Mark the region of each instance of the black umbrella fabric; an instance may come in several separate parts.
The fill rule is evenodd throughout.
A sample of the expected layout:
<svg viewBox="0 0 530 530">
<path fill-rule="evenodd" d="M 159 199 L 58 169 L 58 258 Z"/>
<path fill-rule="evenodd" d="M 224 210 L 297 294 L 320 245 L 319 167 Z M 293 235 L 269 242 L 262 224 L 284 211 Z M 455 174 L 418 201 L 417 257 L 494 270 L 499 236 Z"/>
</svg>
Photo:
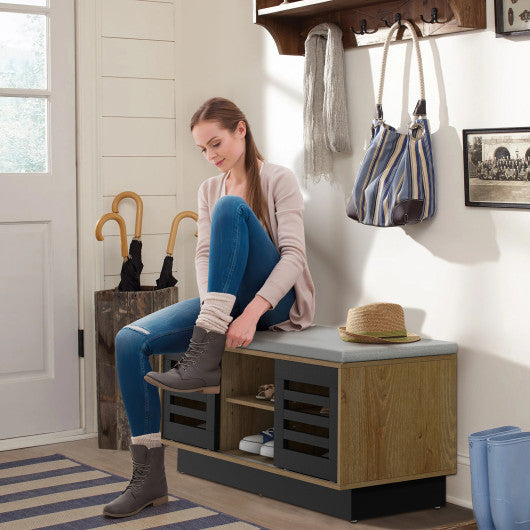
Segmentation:
<svg viewBox="0 0 530 530">
<path fill-rule="evenodd" d="M 157 289 L 161 289 L 175 286 L 177 284 L 177 280 L 172 274 L 173 258 L 171 255 L 167 255 L 164 260 L 160 276 L 156 281 Z"/>
<path fill-rule="evenodd" d="M 197 223 L 198 217 L 197 213 L 190 211 L 183 211 L 176 215 L 172 223 L 168 244 L 166 258 L 165 256 L 159 279 L 156 279 L 157 289 L 162 289 L 176 285 L 177 281 L 172 274 L 173 254 L 176 238 L 179 223 L 183 219 L 187 217 L 194 219 Z M 195 236 L 198 235 L 196 231 Z"/>
<path fill-rule="evenodd" d="M 121 280 L 118 286 L 118 291 L 138 291 L 141 289 L 140 284 L 140 276 L 143 266 L 141 259 L 141 251 L 142 245 L 141 241 L 134 239 L 131 242 L 129 249 L 129 254 L 127 258 L 123 263 L 120 276 Z"/>
<path fill-rule="evenodd" d="M 112 211 L 116 214 L 119 210 L 119 204 L 122 199 L 127 198 L 131 198 L 135 200 L 137 209 L 136 211 L 135 230 L 135 234 L 129 248 L 129 259 L 123 263 L 121 280 L 117 290 L 124 291 L 138 291 L 141 289 L 140 284 L 140 277 L 143 266 L 141 254 L 142 252 L 141 229 L 143 214 L 143 202 L 139 195 L 131 191 L 123 191 L 114 198 L 112 205 Z"/>
<path fill-rule="evenodd" d="M 138 271 L 138 265 L 127 252 L 127 241 L 125 221 L 118 213 L 107 213 L 98 220 L 95 230 L 96 237 L 99 241 L 103 241 L 102 228 L 105 223 L 109 220 L 114 220 L 118 223 L 120 232 L 121 251 L 123 262 L 120 277 L 120 283 L 118 287 L 118 291 L 135 291 L 140 290 L 140 277 L 141 267 Z M 136 249 L 133 251 L 138 252 L 138 245 L 131 244 L 131 248 Z M 135 242 L 140 244 L 141 250 L 141 242 Z"/>
</svg>

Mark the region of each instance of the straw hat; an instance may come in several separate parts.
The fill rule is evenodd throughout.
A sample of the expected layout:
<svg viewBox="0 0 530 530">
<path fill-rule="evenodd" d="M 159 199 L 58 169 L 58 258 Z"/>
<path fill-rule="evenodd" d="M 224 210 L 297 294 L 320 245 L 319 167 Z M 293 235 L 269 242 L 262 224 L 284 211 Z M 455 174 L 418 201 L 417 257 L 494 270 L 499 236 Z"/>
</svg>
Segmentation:
<svg viewBox="0 0 530 530">
<path fill-rule="evenodd" d="M 419 336 L 415 334 L 407 332 L 405 325 L 403 307 L 397 304 L 387 303 L 375 303 L 355 308 L 349 309 L 348 313 L 346 326 L 338 328 L 340 336 L 343 341 L 367 343 L 378 343 L 382 344 L 391 343 L 403 343 L 414 342 L 420 340 Z"/>
</svg>

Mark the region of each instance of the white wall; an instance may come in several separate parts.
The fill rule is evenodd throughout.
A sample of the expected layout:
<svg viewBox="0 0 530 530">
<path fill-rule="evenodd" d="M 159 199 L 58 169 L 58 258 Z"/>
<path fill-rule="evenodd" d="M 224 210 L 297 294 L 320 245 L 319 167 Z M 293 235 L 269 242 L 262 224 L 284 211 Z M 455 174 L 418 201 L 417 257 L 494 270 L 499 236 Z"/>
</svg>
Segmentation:
<svg viewBox="0 0 530 530">
<path fill-rule="evenodd" d="M 345 322 L 348 308 L 377 301 L 397 302 L 405 307 L 407 327 L 425 337 L 454 341 L 459 345 L 458 382 L 458 474 L 448 480 L 448 500 L 471 506 L 467 438 L 470 432 L 509 423 L 530 430 L 530 326 L 528 322 L 530 293 L 530 211 L 465 207 L 462 159 L 462 129 L 529 126 L 528 88 L 530 84 L 528 37 L 494 38 L 493 1 L 488 0 L 488 29 L 425 39 L 420 43 L 424 61 L 428 114 L 432 125 L 437 187 L 437 214 L 433 220 L 413 227 L 381 229 L 360 225 L 347 218 L 344 211 L 369 135 L 369 124 L 373 114 L 382 46 L 348 49 L 345 53 L 350 128 L 354 153 L 335 158 L 336 183 L 310 184 L 304 191 L 306 199 L 305 224 L 309 263 L 317 291 L 317 324 L 334 326 Z M 182 82 L 177 100 L 182 119 L 178 136 L 182 150 L 181 207 L 195 209 L 198 185 L 217 172 L 203 160 L 192 140 L 187 126 L 194 110 L 208 97 L 221 96 L 231 98 L 247 113 L 260 149 L 268 160 L 293 168 L 301 181 L 303 166 L 302 137 L 302 105 L 303 57 L 279 56 L 271 36 L 262 28 L 252 24 L 252 5 L 248 0 L 198 1 L 177 1 L 179 64 Z M 418 97 L 415 64 L 410 67 L 411 42 L 392 45 L 383 104 L 387 122 L 397 126 L 407 124 L 406 110 L 411 111 Z M 186 242 L 182 276 L 184 297 L 197 296 L 192 255 L 195 242 Z M 403 68 L 412 79 L 403 83 Z"/>
</svg>

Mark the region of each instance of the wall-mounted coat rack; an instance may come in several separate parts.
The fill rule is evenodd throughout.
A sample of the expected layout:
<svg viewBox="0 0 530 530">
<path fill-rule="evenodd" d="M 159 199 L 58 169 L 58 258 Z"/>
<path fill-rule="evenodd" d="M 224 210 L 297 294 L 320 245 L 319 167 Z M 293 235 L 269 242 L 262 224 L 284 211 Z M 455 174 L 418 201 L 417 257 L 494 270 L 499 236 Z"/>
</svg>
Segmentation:
<svg viewBox="0 0 530 530">
<path fill-rule="evenodd" d="M 385 39 L 389 28 L 395 20 L 406 19 L 413 23 L 419 36 L 425 37 L 486 28 L 486 11 L 485 0 L 283 0 L 254 0 L 254 22 L 266 28 L 272 35 L 277 45 L 279 53 L 283 55 L 304 55 L 304 45 L 308 32 L 315 26 L 324 22 L 336 23 L 343 30 L 343 43 L 345 48 L 382 43 Z M 411 38 L 407 32 L 399 30 L 396 39 Z"/>
</svg>

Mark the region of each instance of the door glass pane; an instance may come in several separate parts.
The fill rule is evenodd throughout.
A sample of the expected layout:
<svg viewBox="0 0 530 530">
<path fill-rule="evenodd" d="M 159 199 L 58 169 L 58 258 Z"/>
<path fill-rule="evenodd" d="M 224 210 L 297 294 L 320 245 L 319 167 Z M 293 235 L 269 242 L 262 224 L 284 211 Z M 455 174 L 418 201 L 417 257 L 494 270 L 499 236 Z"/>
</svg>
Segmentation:
<svg viewBox="0 0 530 530">
<path fill-rule="evenodd" d="M 47 6 L 47 0 L 9 0 L 6 2 L 0 2 L 1 3 L 19 4 L 24 5 L 43 6 L 43 7 Z"/>
<path fill-rule="evenodd" d="M 43 173 L 47 171 L 47 98 L 0 97 L 0 173 Z"/>
<path fill-rule="evenodd" d="M 0 12 L 0 88 L 47 89 L 46 68 L 46 25 L 47 19 L 46 15 L 25 14 L 21 13 Z"/>
</svg>

